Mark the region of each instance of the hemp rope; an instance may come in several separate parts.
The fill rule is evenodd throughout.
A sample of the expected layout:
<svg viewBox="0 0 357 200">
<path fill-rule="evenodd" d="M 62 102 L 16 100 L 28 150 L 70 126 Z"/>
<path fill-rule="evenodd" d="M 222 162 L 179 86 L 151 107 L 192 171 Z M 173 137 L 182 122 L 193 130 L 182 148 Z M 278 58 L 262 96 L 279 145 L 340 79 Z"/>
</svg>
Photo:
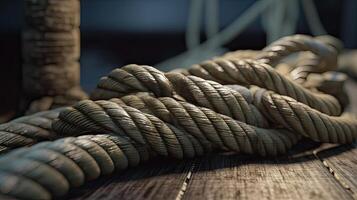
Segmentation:
<svg viewBox="0 0 357 200">
<path fill-rule="evenodd" d="M 28 116 L 21 117 L 4 124 L 0 124 L 0 153 L 2 153 L 13 148 L 31 145 L 43 140 L 52 140 L 56 138 L 56 134 L 52 130 L 52 121 L 57 118 L 60 112 L 64 108 L 59 108 L 48 111 L 41 112 Z"/>
<path fill-rule="evenodd" d="M 83 183 L 73 184 L 73 179 L 78 180 L 78 174 L 85 176 L 79 180 L 91 180 L 103 175 L 128 167 L 127 161 L 122 157 L 135 158 L 131 166 L 147 160 L 154 155 L 167 156 L 178 158 L 192 157 L 217 148 L 246 153 L 257 153 L 261 155 L 275 155 L 279 153 L 283 153 L 298 141 L 298 135 L 283 130 L 263 129 L 247 125 L 223 115 L 216 115 L 211 109 L 200 108 L 186 102 L 178 101 L 168 97 L 154 98 L 147 95 L 134 95 L 108 101 L 101 100 L 94 102 L 89 100 L 81 101 L 73 107 L 68 108 L 60 114 L 58 121 L 54 123 L 54 129 L 59 129 L 69 135 L 90 133 L 91 132 L 114 133 L 115 136 L 106 135 L 92 136 L 82 136 L 78 138 L 66 138 L 51 142 L 43 142 L 31 147 L 14 151 L 0 160 L 0 177 L 5 181 L 0 181 L 0 188 L 6 188 L 9 178 L 23 184 L 30 184 L 26 187 L 38 187 L 31 190 L 37 192 L 35 197 L 48 198 L 52 196 L 60 196 L 67 193 L 69 187 L 78 186 Z M 343 143 L 350 142 L 356 138 L 356 131 L 357 123 L 350 121 L 352 127 L 349 127 L 349 122 L 341 122 L 340 129 L 352 131 L 350 135 L 339 137 L 336 141 Z M 24 191 L 17 191 L 22 187 L 13 187 L 5 194 L 17 197 L 27 197 Z M 109 148 L 107 143 L 113 143 L 101 138 L 109 137 L 124 141 L 125 145 L 121 145 L 117 142 L 117 146 Z M 119 104 L 136 104 L 144 110 L 149 110 L 153 115 L 144 113 L 134 108 Z M 282 103 L 289 103 L 294 110 L 302 105 L 294 100 L 289 99 Z M 67 165 L 74 165 L 77 170 L 82 170 L 74 175 Z M 140 98 L 149 105 L 143 106 L 134 102 Z M 206 117 L 214 124 L 212 128 L 202 119 Z M 194 122 L 186 122 L 189 117 L 195 118 Z M 143 148 L 139 151 L 135 149 L 135 145 Z M 123 150 L 126 144 L 130 150 Z M 267 92 L 273 99 L 277 97 Z M 167 122 L 162 122 L 159 118 L 165 119 Z M 328 121 L 328 116 L 321 119 Z M 327 137 L 333 141 L 334 137 Z M 62 165 L 55 165 L 58 161 Z M 278 94 L 277 98 L 282 98 Z M 185 116 L 185 112 L 190 114 Z"/>
<path fill-rule="evenodd" d="M 255 90 L 255 94 L 260 93 L 262 94 L 258 94 L 258 104 L 266 109 L 265 113 L 269 113 L 269 118 L 271 121 L 282 125 L 289 130 L 291 130 L 315 141 L 329 143 L 340 143 L 338 144 L 352 143 L 357 137 L 357 120 L 353 118 L 344 116 L 330 116 L 314 109 L 287 96 L 283 96 L 264 89 Z"/>
<path fill-rule="evenodd" d="M 291 36 L 287 36 L 280 39 L 272 43 L 266 47 L 262 50 L 261 54 L 256 57 L 259 61 L 274 66 L 282 59 L 287 56 L 297 52 L 305 51 L 309 51 L 314 54 L 320 57 L 321 59 L 320 67 L 322 67 L 328 70 L 336 69 L 337 65 L 337 52 L 335 48 L 338 48 L 331 45 L 333 44 L 329 44 L 329 41 L 324 38 L 318 37 L 314 38 L 310 36 L 304 35 L 293 35 Z"/>
<path fill-rule="evenodd" d="M 325 72 L 331 70 L 331 69 L 326 68 L 323 64 L 323 58 L 320 57 L 314 54 L 308 53 L 304 53 L 306 54 L 300 55 L 303 57 L 298 60 L 297 65 L 290 73 L 293 80 L 296 82 L 303 84 L 311 73 L 320 73 Z M 324 36 L 320 36 L 316 37 L 315 38 L 333 48 L 337 53 L 338 54 L 342 51 L 343 47 L 342 42 L 337 39 L 331 36 L 325 35 Z M 337 65 L 336 66 L 332 69 L 336 69 Z"/>
<path fill-rule="evenodd" d="M 167 73 L 166 75 L 155 69 L 148 66 L 129 65 L 119 69 L 115 69 L 106 77 L 102 78 L 98 85 L 98 89 L 94 91 L 94 95 L 91 99 L 108 99 L 114 97 L 121 97 L 121 94 L 135 92 L 152 92 L 157 96 L 169 96 L 175 92 L 194 104 L 209 108 L 226 115 L 230 115 L 223 112 L 224 108 L 228 109 L 232 107 L 223 100 L 216 103 L 215 105 L 219 105 L 219 109 L 214 109 L 215 107 L 210 104 L 209 100 L 212 102 L 223 97 L 215 89 L 207 87 L 210 83 L 221 91 L 225 87 L 211 81 L 206 81 L 197 77 L 191 76 L 185 76 L 174 73 Z M 266 93 L 261 100 L 253 102 L 267 118 L 275 120 L 279 117 L 286 119 L 290 118 L 295 119 L 292 123 L 295 125 L 300 125 L 300 127 L 294 126 L 293 127 L 282 120 L 277 120 L 281 125 L 288 129 L 292 129 L 298 133 L 307 136 L 310 134 L 318 134 L 309 136 L 316 141 L 339 143 L 345 141 L 344 137 L 349 137 L 354 132 L 348 129 L 357 130 L 354 121 L 350 121 L 344 118 L 330 116 L 319 112 L 302 103 L 299 103 L 294 100 L 287 101 L 288 97 L 276 94 L 265 97 L 271 93 Z M 267 99 L 275 97 L 273 100 L 280 98 L 286 100 L 285 105 L 279 101 L 279 106 L 270 103 Z M 326 100 L 326 108 L 339 108 L 339 103 L 331 96 L 327 96 L 334 101 L 335 107 Z M 296 84 L 289 82 L 303 91 L 310 92 L 306 94 L 315 94 Z M 275 106 L 282 109 L 278 114 L 272 111 Z M 236 106 L 243 104 L 248 101 L 242 99 Z M 321 105 L 323 101 L 316 99 L 315 102 Z M 206 87 L 196 87 L 200 84 L 206 84 Z M 150 77 L 149 72 L 153 78 L 144 79 L 141 77 Z M 242 121 L 242 117 L 238 116 L 234 118 Z M 232 76 L 236 75 L 234 73 L 226 73 Z M 268 84 L 267 80 L 260 83 Z M 340 139 L 335 135 L 339 132 Z M 125 77 L 125 81 L 120 79 L 120 77 Z M 159 88 L 164 88 L 168 91 L 157 89 Z M 307 126 L 309 128 L 302 129 L 303 126 Z M 121 91 L 116 94 L 112 91 Z M 239 94 L 232 91 L 231 94 Z M 310 115 L 302 115 L 307 112 Z M 233 66 L 227 64 L 222 66 Z M 262 108 L 262 103 L 266 106 Z M 294 104 L 299 106 L 292 107 Z M 326 127 L 330 130 L 325 131 Z M 109 87 L 111 90 L 107 93 Z M 342 132 L 340 126 L 343 126 Z M 219 73 L 211 73 L 216 75 Z M 334 126 L 332 130 L 330 126 Z M 191 100 L 196 97 L 196 100 Z M 208 103 L 205 104 L 205 99 Z M 238 66 L 245 66 L 243 64 Z M 288 82 L 290 80 L 284 79 Z M 331 140 L 327 141 L 329 137 Z M 215 69 L 217 71 L 222 71 Z"/>
<path fill-rule="evenodd" d="M 197 65 L 193 65 L 188 71 L 189 74 L 208 80 L 212 80 L 219 83 L 224 84 L 254 85 L 268 89 L 283 95 L 290 96 L 298 101 L 329 115 L 339 115 L 341 112 L 340 104 L 334 97 L 321 93 L 312 92 L 286 78 L 277 72 L 271 66 L 252 60 L 237 60 L 215 59 L 216 60 L 207 61 Z M 171 92 L 169 90 L 171 84 L 169 78 L 165 74 L 154 68 L 148 66 L 128 65 L 114 70 L 107 76 L 101 78 L 95 90 L 92 94 L 91 98 L 95 100 L 98 99 L 106 99 L 114 97 L 119 97 L 129 93 L 138 92 L 152 92 L 157 96 L 170 96 Z"/>
<path fill-rule="evenodd" d="M 37 112 L 55 108 L 62 105 L 68 106 L 80 100 L 87 99 L 87 95 L 80 87 L 80 67 L 79 63 L 80 51 L 80 0 L 24 0 L 23 10 L 25 14 L 24 27 L 22 35 L 22 53 L 23 62 L 22 73 L 23 100 L 24 107 L 20 109 L 30 114 Z"/>
<path fill-rule="evenodd" d="M 18 198 L 29 198 L 28 193 L 24 188 L 32 190 L 32 198 L 48 199 L 54 196 L 61 196 L 68 192 L 68 188 L 83 184 L 84 180 L 92 180 L 101 175 L 112 173 L 114 169 L 121 170 L 130 166 L 134 166 L 156 155 L 180 158 L 197 156 L 215 149 L 228 150 L 246 153 L 256 153 L 262 155 L 274 155 L 284 153 L 298 141 L 299 136 L 286 130 L 263 129 L 248 125 L 242 122 L 236 121 L 224 115 L 220 115 L 209 109 L 197 107 L 189 103 L 177 101 L 168 97 L 159 99 L 166 107 L 176 111 L 170 114 L 164 111 L 161 112 L 161 117 L 166 118 L 167 122 L 162 121 L 153 115 L 147 114 L 131 107 L 104 100 L 94 102 L 89 100 L 81 101 L 73 107 L 68 108 L 60 114 L 59 121 L 54 123 L 54 129 L 61 129 L 63 133 L 72 135 L 92 132 L 115 133 L 115 136 L 109 135 L 82 136 L 75 138 L 65 138 L 51 142 L 42 142 L 31 147 L 14 150 L 0 159 L 0 191 L 3 195 L 7 195 Z M 155 110 L 155 114 L 160 112 L 159 108 Z M 178 122 L 180 128 L 176 128 Z"/>
<path fill-rule="evenodd" d="M 34 126 L 52 125 L 52 129 L 55 133 L 49 131 L 51 137 L 36 136 L 29 144 L 39 140 L 53 139 L 59 137 L 101 133 L 101 135 L 88 135 L 62 138 L 53 142 L 42 142 L 31 147 L 26 147 L 11 151 L 0 157 L 0 197 L 47 199 L 63 196 L 70 188 L 82 185 L 85 181 L 95 179 L 100 175 L 109 174 L 116 170 L 122 170 L 130 166 L 134 166 L 156 156 L 168 156 L 181 159 L 201 155 L 206 152 L 218 150 L 239 152 L 264 156 L 273 156 L 286 152 L 304 136 L 316 141 L 345 144 L 353 142 L 357 136 L 357 120 L 340 116 L 341 108 L 336 99 L 331 96 L 313 92 L 291 81 L 278 73 L 270 66 L 259 61 L 220 58 L 197 65 L 181 73 L 163 73 L 149 66 L 130 65 L 114 70 L 107 76 L 102 78 L 91 99 L 110 99 L 96 101 L 84 100 L 71 107 L 63 108 L 55 122 L 51 122 L 59 114 L 51 114 L 53 118 L 40 122 L 33 123 L 30 117 L 8 123 L 21 123 Z M 325 45 L 307 37 L 295 48 L 290 48 L 288 53 L 263 58 L 271 64 L 293 52 L 310 50 L 326 62 Z M 16 143 L 16 139 L 10 140 L 13 136 L 1 141 L 12 141 L 10 147 L 16 147 L 28 144 Z M 256 85 L 264 88 L 253 87 L 249 89 L 234 84 L 241 84 L 247 86 Z M 28 137 L 32 135 L 27 136 L 26 130 L 17 135 Z M 218 83 L 234 85 L 222 86 Z M 10 133 L 14 131 L 10 129 L 4 129 Z M 30 196 L 27 191 L 32 191 Z"/>
</svg>

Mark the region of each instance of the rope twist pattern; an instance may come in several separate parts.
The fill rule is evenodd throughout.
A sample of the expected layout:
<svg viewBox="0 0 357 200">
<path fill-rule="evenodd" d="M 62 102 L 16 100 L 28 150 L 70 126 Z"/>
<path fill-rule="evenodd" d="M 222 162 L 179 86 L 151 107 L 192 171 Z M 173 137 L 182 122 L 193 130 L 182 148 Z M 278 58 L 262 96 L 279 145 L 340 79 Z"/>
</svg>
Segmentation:
<svg viewBox="0 0 357 200">
<path fill-rule="evenodd" d="M 48 199 L 65 195 L 73 187 L 77 187 L 90 180 L 137 165 L 158 156 L 181 159 L 199 156 L 209 152 L 226 151 L 264 156 L 274 156 L 286 153 L 303 137 L 322 142 L 345 144 L 354 142 L 357 137 L 357 120 L 343 115 L 340 103 L 333 96 L 311 90 L 281 74 L 272 67 L 279 63 L 282 59 L 294 53 L 309 51 L 313 56 L 311 60 L 311 72 L 330 70 L 336 68 L 338 48 L 321 38 L 314 38 L 307 36 L 297 35 L 283 38 L 260 51 L 234 52 L 190 67 L 165 73 L 146 65 L 129 65 L 114 70 L 100 80 L 90 100 L 83 100 L 72 106 L 44 112 L 14 120 L 8 123 L 0 125 L 0 151 L 20 147 L 0 156 L 0 197 L 7 197 L 33 199 Z M 296 69 L 300 68 L 307 65 L 298 65 Z M 42 140 L 55 140 L 38 143 Z"/>
</svg>

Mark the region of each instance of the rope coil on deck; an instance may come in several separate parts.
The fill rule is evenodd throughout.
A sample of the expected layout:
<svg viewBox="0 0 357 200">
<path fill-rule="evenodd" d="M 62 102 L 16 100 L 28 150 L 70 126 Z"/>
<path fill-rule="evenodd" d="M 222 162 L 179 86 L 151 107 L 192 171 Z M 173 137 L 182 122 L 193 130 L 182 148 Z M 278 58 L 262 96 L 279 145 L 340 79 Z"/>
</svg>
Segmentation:
<svg viewBox="0 0 357 200">
<path fill-rule="evenodd" d="M 59 111 L 47 111 L 53 116 L 46 120 L 32 122 L 37 118 L 47 117 L 46 112 L 13 121 L 0 127 L 5 127 L 0 134 L 0 145 L 8 149 L 15 147 L 31 145 L 40 140 L 51 140 L 55 138 L 61 138 L 54 141 L 41 142 L 30 147 L 23 147 L 0 156 L 0 195 L 18 198 L 48 199 L 65 195 L 69 189 L 117 170 L 122 170 L 146 161 L 155 156 L 171 157 L 180 159 L 198 156 L 214 151 L 228 151 L 265 156 L 274 156 L 285 153 L 304 136 L 315 141 L 344 144 L 354 142 L 357 137 L 357 120 L 350 117 L 340 116 L 342 111 L 340 104 L 335 97 L 308 89 L 277 72 L 272 66 L 284 57 L 300 51 L 309 51 L 319 58 L 318 64 L 324 65 L 324 70 L 329 70 L 334 67 L 337 55 L 333 48 L 311 37 L 298 35 L 284 38 L 272 44 L 260 52 L 235 53 L 198 64 L 186 70 L 164 73 L 150 66 L 130 65 L 114 70 L 100 80 L 90 100 L 81 101 L 70 107 L 63 108 Z M 23 122 L 25 131 L 16 131 L 12 128 L 6 128 Z M 39 131 L 35 128 L 29 129 L 27 125 L 42 127 L 48 132 Z M 33 191 L 29 197 L 28 190 Z"/>
</svg>

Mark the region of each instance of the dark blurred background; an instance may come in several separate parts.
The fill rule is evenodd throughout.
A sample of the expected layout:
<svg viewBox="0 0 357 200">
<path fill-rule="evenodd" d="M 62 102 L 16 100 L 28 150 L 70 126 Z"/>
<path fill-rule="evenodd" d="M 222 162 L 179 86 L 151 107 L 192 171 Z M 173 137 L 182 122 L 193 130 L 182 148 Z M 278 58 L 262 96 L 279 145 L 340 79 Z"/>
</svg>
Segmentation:
<svg viewBox="0 0 357 200">
<path fill-rule="evenodd" d="M 190 1 L 186 0 L 81 0 L 81 84 L 86 91 L 93 89 L 100 76 L 107 73 L 113 68 L 129 63 L 147 64 L 152 65 L 178 54 L 186 50 L 185 37 Z M 19 98 L 21 86 L 21 30 L 23 22 L 23 0 L 0 0 L 0 7 L 0 113 L 15 110 Z M 321 0 L 315 2 L 322 23 L 328 33 L 341 39 L 347 48 L 357 48 L 357 0 Z M 266 35 L 259 20 L 256 21 L 224 47 L 231 50 L 242 49 L 260 49 L 266 45 Z M 255 0 L 219 0 L 219 23 L 221 29 L 228 25 L 250 6 L 256 2 Z M 300 13 L 296 33 L 310 34 L 310 30 L 307 25 L 304 15 Z"/>
</svg>

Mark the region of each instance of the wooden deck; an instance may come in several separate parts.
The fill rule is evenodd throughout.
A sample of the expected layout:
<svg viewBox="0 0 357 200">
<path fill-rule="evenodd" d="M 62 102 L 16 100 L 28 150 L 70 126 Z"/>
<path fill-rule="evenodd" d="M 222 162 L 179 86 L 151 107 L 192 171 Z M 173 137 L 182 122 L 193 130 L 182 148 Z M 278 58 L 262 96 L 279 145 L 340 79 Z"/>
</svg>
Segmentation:
<svg viewBox="0 0 357 200">
<path fill-rule="evenodd" d="M 340 146 L 307 142 L 293 150 L 290 155 L 277 158 L 262 158 L 249 156 L 228 154 L 216 154 L 190 160 L 179 161 L 173 160 L 154 160 L 140 166 L 109 177 L 103 177 L 71 192 L 67 198 L 72 199 L 201 199 L 302 199 L 357 199 L 357 144 Z M 347 86 L 352 104 L 349 110 L 357 114 L 357 83 L 350 81 Z"/>
</svg>

